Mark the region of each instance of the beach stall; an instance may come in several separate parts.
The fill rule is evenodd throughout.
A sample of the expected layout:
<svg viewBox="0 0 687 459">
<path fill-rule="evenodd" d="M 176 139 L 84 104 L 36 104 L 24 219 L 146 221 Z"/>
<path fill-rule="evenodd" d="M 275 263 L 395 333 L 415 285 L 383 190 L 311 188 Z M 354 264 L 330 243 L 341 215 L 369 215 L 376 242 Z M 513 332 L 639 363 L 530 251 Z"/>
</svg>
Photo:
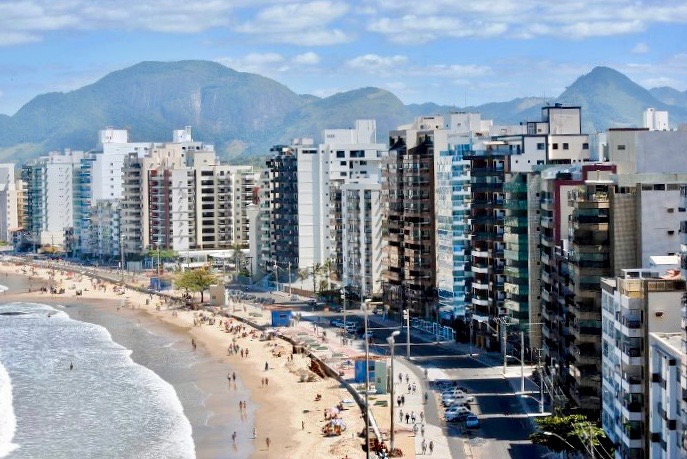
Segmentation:
<svg viewBox="0 0 687 459">
<path fill-rule="evenodd" d="M 271 315 L 272 319 L 271 323 L 272 327 L 286 327 L 290 326 L 293 315 L 293 311 L 289 310 L 283 311 L 278 311 L 274 310 Z"/>
</svg>

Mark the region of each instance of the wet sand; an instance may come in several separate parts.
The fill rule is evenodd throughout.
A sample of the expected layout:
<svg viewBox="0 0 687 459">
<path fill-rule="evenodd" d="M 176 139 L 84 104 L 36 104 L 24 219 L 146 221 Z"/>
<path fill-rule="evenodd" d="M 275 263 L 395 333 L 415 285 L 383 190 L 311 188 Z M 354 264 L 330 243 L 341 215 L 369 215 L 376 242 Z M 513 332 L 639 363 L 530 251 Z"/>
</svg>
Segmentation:
<svg viewBox="0 0 687 459">
<path fill-rule="evenodd" d="M 185 384 L 198 385 L 198 392 L 206 395 L 201 401 L 189 396 L 184 409 L 192 424 L 198 458 L 252 457 L 257 458 L 341 458 L 347 455 L 350 459 L 365 457 L 357 434 L 364 426 L 358 409 L 347 410 L 344 419 L 349 428 L 342 436 L 325 438 L 321 433 L 324 409 L 335 406 L 340 400 L 350 398 L 350 394 L 335 380 L 327 378 L 309 382 L 299 382 L 299 375 L 308 365 L 309 359 L 296 354 L 292 359 L 289 344 L 279 340 L 263 341 L 246 326 L 247 335 L 227 333 L 218 323 L 199 325 L 200 312 L 178 310 L 173 313 L 161 300 L 129 289 L 122 295 L 113 295 L 112 286 L 105 283 L 107 291 L 98 290 L 87 276 L 68 277 L 58 272 L 53 280 L 67 289 L 64 295 L 28 293 L 3 295 L 2 301 L 26 301 L 65 305 L 77 312 L 75 319 L 93 322 L 108 328 L 116 341 L 133 350 L 133 360 L 149 367 L 173 385 L 182 399 Z M 147 350 L 132 338 L 127 341 L 127 334 L 132 332 L 132 323 L 154 333 L 166 333 L 178 337 L 166 359 L 179 354 L 196 356 L 198 361 L 193 369 L 194 381 L 178 380 L 180 372 L 167 362 L 155 368 L 155 361 L 161 356 L 147 356 Z M 227 349 L 234 339 L 240 348 L 249 350 L 249 357 L 242 358 L 240 354 L 228 355 Z M 248 401 L 245 417 L 241 420 L 237 399 Z M 16 273 L 17 265 L 1 263 L 0 272 Z M 44 269 L 36 269 L 36 277 L 46 280 L 50 273 Z M 237 373 L 236 385 L 226 382 L 229 371 Z M 232 443 L 230 432 L 237 428 L 236 446 Z M 72 286 L 82 290 L 83 296 L 76 296 Z M 257 428 L 257 439 L 252 439 L 252 428 Z M 275 344 L 281 352 L 281 357 L 274 352 Z M 321 401 L 315 401 L 315 394 L 322 394 Z M 191 348 L 191 338 L 196 342 L 196 349 Z M 119 320 L 114 320 L 112 315 L 119 315 Z M 268 377 L 267 387 L 262 381 Z M 232 319 L 231 326 L 239 323 Z M 270 448 L 265 442 L 270 438 Z"/>
</svg>

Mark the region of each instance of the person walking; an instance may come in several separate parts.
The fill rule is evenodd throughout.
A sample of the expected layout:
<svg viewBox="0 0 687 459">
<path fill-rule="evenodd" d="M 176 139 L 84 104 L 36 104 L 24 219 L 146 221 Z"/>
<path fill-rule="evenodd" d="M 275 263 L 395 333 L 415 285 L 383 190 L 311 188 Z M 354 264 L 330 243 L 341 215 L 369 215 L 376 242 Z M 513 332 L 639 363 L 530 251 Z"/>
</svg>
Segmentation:
<svg viewBox="0 0 687 459">
<path fill-rule="evenodd" d="M 269 450 L 270 448 L 271 441 L 269 437 L 265 437 L 267 438 L 265 440 L 267 449 Z"/>
<path fill-rule="evenodd" d="M 425 439 L 423 439 L 421 444 L 422 454 L 425 455 L 427 450 L 427 443 Z"/>
<path fill-rule="evenodd" d="M 433 441 L 430 441 L 429 444 L 429 450 L 431 456 L 433 453 L 434 445 Z"/>
<path fill-rule="evenodd" d="M 268 371 L 269 370 L 269 366 L 268 362 L 265 362 L 265 371 Z"/>
</svg>

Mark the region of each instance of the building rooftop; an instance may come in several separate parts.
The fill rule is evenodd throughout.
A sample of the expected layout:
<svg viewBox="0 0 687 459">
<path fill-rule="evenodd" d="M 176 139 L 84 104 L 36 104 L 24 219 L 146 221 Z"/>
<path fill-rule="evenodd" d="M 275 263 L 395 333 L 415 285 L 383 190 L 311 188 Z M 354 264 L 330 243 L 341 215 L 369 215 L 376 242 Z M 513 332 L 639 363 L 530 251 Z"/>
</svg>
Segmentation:
<svg viewBox="0 0 687 459">
<path fill-rule="evenodd" d="M 672 348 L 677 354 L 682 354 L 682 333 L 669 333 L 659 332 L 657 333 L 649 333 L 655 340 L 662 342 L 666 347 Z"/>
</svg>

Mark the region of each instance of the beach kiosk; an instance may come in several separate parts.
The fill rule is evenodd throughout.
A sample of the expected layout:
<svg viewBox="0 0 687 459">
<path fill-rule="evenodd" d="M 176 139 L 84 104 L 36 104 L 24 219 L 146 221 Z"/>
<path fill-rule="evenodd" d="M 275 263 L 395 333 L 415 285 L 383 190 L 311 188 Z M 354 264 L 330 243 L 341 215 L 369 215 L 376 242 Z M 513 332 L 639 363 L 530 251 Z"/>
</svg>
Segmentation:
<svg viewBox="0 0 687 459">
<path fill-rule="evenodd" d="M 293 311 L 289 310 L 283 311 L 272 311 L 272 327 L 286 327 L 290 326 L 293 314 Z"/>
</svg>

